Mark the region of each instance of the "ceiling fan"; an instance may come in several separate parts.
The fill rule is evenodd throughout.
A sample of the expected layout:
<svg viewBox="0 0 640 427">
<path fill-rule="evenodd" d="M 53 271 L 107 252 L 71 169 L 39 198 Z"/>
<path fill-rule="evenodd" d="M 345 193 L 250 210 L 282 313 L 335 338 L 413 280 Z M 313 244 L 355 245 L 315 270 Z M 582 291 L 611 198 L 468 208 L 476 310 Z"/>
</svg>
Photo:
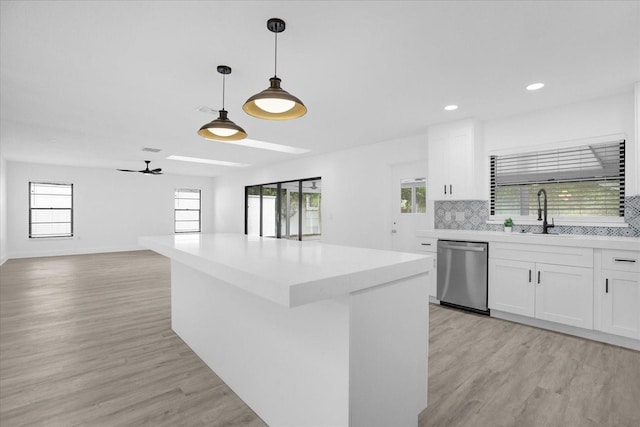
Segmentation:
<svg viewBox="0 0 640 427">
<path fill-rule="evenodd" d="M 161 175 L 162 173 L 162 169 L 160 168 L 155 169 L 151 170 L 149 169 L 149 165 L 150 161 L 145 159 L 146 167 L 144 170 L 135 171 L 137 170 L 120 169 L 116 169 L 119 171 L 130 172 L 137 172 L 145 174 L 157 175 Z"/>
</svg>

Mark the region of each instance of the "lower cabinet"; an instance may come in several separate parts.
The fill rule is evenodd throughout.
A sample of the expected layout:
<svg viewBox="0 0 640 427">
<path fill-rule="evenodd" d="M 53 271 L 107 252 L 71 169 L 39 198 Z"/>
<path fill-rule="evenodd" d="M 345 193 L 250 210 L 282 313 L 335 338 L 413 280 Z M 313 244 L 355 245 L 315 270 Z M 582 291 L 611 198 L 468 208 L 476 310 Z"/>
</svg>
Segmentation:
<svg viewBox="0 0 640 427">
<path fill-rule="evenodd" d="M 433 270 L 430 271 L 429 276 L 429 293 L 430 299 L 434 300 L 437 299 L 437 239 L 429 238 L 422 238 L 418 237 L 416 244 L 416 251 L 420 253 L 425 253 L 425 255 L 430 255 L 434 257 L 433 261 L 434 263 Z"/>
<path fill-rule="evenodd" d="M 528 262 L 489 258 L 489 289 L 488 302 L 489 308 L 502 311 L 532 317 L 535 315 L 535 286 L 532 281 L 535 270 L 535 264 Z"/>
<path fill-rule="evenodd" d="M 600 297 L 601 301 L 600 310 L 601 310 L 600 327 L 602 331 L 631 338 L 640 339 L 640 277 L 639 273 L 623 271 L 609 270 L 602 270 L 602 276 L 596 292 Z"/>
<path fill-rule="evenodd" d="M 601 266 L 601 270 L 594 288 L 596 317 L 598 316 L 595 326 L 597 330 L 634 339 L 640 339 L 640 252 L 634 251 L 612 250 L 603 250 L 595 255 Z"/>
<path fill-rule="evenodd" d="M 536 302 L 535 317 L 541 319 L 588 329 L 593 329 L 593 269 L 581 267 L 541 264 L 536 264 Z"/>
<path fill-rule="evenodd" d="M 593 269 L 590 268 L 491 258 L 489 262 L 489 308 L 502 311 L 589 329 L 593 329 Z"/>
</svg>

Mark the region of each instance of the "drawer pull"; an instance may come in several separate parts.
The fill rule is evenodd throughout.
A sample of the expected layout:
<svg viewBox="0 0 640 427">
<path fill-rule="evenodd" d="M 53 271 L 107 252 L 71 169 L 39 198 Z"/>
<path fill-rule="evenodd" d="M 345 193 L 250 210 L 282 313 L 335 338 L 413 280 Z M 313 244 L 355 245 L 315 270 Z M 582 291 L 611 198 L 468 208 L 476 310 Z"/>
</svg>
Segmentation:
<svg viewBox="0 0 640 427">
<path fill-rule="evenodd" d="M 636 263 L 636 259 L 630 259 L 618 258 L 614 258 L 614 261 L 617 262 L 621 262 Z"/>
<path fill-rule="evenodd" d="M 422 246 L 431 246 L 431 243 L 421 243 Z"/>
</svg>

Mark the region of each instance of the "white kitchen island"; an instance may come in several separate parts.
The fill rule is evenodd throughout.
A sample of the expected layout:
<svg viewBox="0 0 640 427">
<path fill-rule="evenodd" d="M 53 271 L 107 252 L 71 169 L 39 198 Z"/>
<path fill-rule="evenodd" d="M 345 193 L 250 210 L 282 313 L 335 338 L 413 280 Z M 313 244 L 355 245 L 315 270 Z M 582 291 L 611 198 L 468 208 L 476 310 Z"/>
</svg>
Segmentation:
<svg viewBox="0 0 640 427">
<path fill-rule="evenodd" d="M 191 234 L 140 238 L 140 244 L 171 259 L 171 300 L 172 328 L 210 368 L 215 371 L 269 426 L 368 426 L 417 426 L 419 414 L 427 405 L 428 317 L 428 276 L 434 262 L 427 256 L 325 244 L 315 241 L 303 242 L 280 239 L 250 237 L 238 234 Z"/>
</svg>

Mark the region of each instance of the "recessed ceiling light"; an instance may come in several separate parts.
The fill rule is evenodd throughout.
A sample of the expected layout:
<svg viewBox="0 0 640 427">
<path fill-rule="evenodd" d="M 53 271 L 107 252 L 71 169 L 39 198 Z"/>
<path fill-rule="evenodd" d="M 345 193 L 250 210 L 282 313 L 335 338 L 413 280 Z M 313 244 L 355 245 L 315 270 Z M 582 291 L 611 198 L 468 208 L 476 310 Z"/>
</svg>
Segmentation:
<svg viewBox="0 0 640 427">
<path fill-rule="evenodd" d="M 240 145 L 248 147 L 268 150 L 282 152 L 292 154 L 300 154 L 305 153 L 311 150 L 296 147 L 277 144 L 254 140 L 248 138 L 243 140 L 233 142 L 233 145 Z"/>
<path fill-rule="evenodd" d="M 190 162 L 211 164 L 215 165 L 235 167 L 246 167 L 250 165 L 248 164 L 217 160 L 198 158 L 189 157 L 183 156 L 171 155 L 166 158 L 172 160 L 176 160 Z"/>
<path fill-rule="evenodd" d="M 535 83 L 528 85 L 526 88 L 527 90 L 532 91 L 538 90 L 544 87 L 544 83 Z"/>
<path fill-rule="evenodd" d="M 445 110 L 450 111 L 456 110 L 459 107 L 456 105 L 448 105 L 444 107 Z"/>
</svg>

